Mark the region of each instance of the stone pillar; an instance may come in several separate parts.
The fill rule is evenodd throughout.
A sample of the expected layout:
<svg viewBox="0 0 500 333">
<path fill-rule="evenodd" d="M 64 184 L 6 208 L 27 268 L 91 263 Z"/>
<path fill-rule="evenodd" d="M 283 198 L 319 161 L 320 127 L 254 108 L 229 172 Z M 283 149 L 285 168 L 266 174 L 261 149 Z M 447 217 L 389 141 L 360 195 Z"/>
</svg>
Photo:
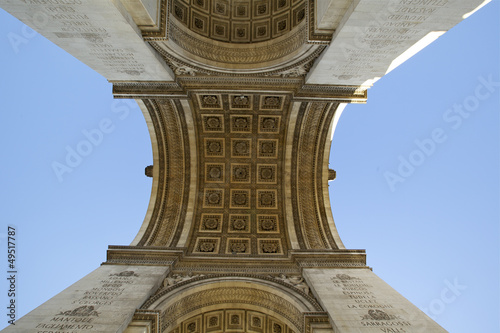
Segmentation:
<svg viewBox="0 0 500 333">
<path fill-rule="evenodd" d="M 15 332 L 33 333 L 42 332 L 76 333 L 81 332 L 91 332 L 110 333 L 123 332 L 131 321 L 136 309 L 141 306 L 150 295 L 158 289 L 169 270 L 167 266 L 137 266 L 115 265 L 103 265 L 15 322 L 15 325 L 11 325 L 1 331 L 6 333 Z"/>
<path fill-rule="evenodd" d="M 318 8 L 316 25 L 322 29 L 334 31 L 331 43 L 315 63 L 308 75 L 306 80 L 306 84 L 323 84 L 356 85 L 370 86 L 384 75 L 415 54 L 461 21 L 477 8 L 490 0 L 444 0 L 422 1 L 396 0 L 359 0 L 350 2 L 346 1 L 324 2 Z"/>
<path fill-rule="evenodd" d="M 168 67 L 158 54 L 147 44 L 143 41 L 140 30 L 121 2 L 117 0 L 72 0 L 42 1 L 0 0 L 0 7 L 8 12 L 81 61 L 111 81 L 172 81 L 173 75 Z M 13 43 L 22 42 L 13 36 Z"/>
<path fill-rule="evenodd" d="M 446 331 L 376 275 L 369 269 L 304 269 L 303 274 L 312 291 L 329 316 L 334 332 L 343 333 L 351 332 L 364 333 L 372 332 L 387 333 L 422 333 L 437 332 L 441 333 Z"/>
</svg>

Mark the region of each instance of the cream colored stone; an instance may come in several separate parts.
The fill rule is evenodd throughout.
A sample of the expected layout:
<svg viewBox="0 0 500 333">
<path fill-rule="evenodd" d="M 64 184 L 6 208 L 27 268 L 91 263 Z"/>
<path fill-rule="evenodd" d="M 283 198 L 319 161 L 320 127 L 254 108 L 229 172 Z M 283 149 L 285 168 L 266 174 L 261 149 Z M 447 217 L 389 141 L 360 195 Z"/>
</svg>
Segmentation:
<svg viewBox="0 0 500 333">
<path fill-rule="evenodd" d="M 168 267 L 112 265 L 103 265 L 88 275 L 15 322 L 15 326 L 9 326 L 1 332 L 15 332 L 34 333 L 46 331 L 75 332 L 89 332 L 112 333 L 119 332 L 127 327 L 136 309 L 157 289 L 168 271 Z"/>
<path fill-rule="evenodd" d="M 0 0 L 0 7 L 4 9 L 50 40 L 111 81 L 125 80 L 138 81 L 144 80 L 169 81 L 173 78 L 169 69 L 156 52 L 142 40 L 141 33 L 119 0 L 77 0 L 48 2 L 42 1 L 24 2 L 20 1 Z"/>
<path fill-rule="evenodd" d="M 380 332 L 382 328 L 393 329 L 393 331 L 387 330 L 387 332 L 447 332 L 406 299 L 377 276 L 369 269 L 304 269 L 303 274 L 312 291 L 329 315 L 332 326 L 336 327 L 338 333 L 351 332 Z"/>
<path fill-rule="evenodd" d="M 389 71 L 393 61 L 413 45 L 420 41 L 431 32 L 442 32 L 446 31 L 463 20 L 463 16 L 482 4 L 484 0 L 441 0 L 431 1 L 427 4 L 417 5 L 407 0 L 361 0 L 352 3 L 341 23 L 333 36 L 331 43 L 308 74 L 306 82 L 310 84 L 326 84 L 359 85 L 370 86 Z M 421 49 L 429 43 L 420 43 Z"/>
</svg>

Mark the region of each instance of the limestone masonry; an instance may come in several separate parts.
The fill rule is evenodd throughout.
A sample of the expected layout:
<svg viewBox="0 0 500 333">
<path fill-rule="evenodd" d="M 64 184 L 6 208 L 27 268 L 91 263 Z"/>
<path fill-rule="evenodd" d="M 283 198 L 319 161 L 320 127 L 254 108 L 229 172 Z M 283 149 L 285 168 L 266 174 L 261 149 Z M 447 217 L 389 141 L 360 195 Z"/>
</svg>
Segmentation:
<svg viewBox="0 0 500 333">
<path fill-rule="evenodd" d="M 446 332 L 367 268 L 365 251 L 346 249 L 337 232 L 329 203 L 328 180 L 336 177 L 328 167 L 331 137 L 340 114 L 347 103 L 365 103 L 369 86 L 444 33 L 483 3 L 479 0 L 0 0 L 3 8 L 111 81 L 115 98 L 134 98 L 141 108 L 149 128 L 153 150 L 153 164 L 146 173 L 153 178 L 152 193 L 146 217 L 134 241 L 128 246 L 110 246 L 103 265 L 1 332 L 66 333 L 89 332 L 127 332 L 204 333 L 241 332 L 262 333 L 343 332 L 376 333 Z"/>
</svg>

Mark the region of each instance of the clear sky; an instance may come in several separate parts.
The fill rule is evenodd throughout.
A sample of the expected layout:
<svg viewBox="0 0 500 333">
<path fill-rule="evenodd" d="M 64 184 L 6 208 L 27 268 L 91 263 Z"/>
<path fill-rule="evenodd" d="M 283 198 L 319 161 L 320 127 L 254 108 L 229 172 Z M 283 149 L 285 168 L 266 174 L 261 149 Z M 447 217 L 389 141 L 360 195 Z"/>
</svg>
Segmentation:
<svg viewBox="0 0 500 333">
<path fill-rule="evenodd" d="M 499 95 L 500 85 L 499 62 L 499 0 L 494 0 L 489 4 L 441 37 L 434 43 L 379 81 L 370 89 L 367 105 L 347 105 L 336 130 L 332 146 L 330 166 L 337 170 L 337 179 L 329 185 L 333 214 L 341 237 L 347 248 L 367 250 L 368 263 L 376 274 L 451 332 L 499 332 L 499 251 L 499 185 Z M 18 314 L 23 315 L 86 275 L 105 260 L 107 245 L 129 245 L 143 221 L 151 190 L 151 179 L 144 176 L 144 167 L 153 163 L 148 131 L 140 110 L 135 104 L 112 99 L 111 86 L 104 78 L 0 9 L 0 136 L 2 160 L 0 178 L 0 271 L 7 271 L 6 242 L 7 225 L 13 225 L 17 228 L 18 270 Z M 82 145 L 87 133 L 103 122 L 111 123 L 109 133 L 90 147 L 89 153 L 59 179 L 53 171 L 54 162 L 64 163 L 68 152 Z M 0 308 L 7 305 L 7 283 L 2 279 L 0 285 Z M 7 326 L 7 319 L 1 314 L 0 327 Z M 13 38 L 20 42 L 17 46 L 12 43 Z"/>
</svg>

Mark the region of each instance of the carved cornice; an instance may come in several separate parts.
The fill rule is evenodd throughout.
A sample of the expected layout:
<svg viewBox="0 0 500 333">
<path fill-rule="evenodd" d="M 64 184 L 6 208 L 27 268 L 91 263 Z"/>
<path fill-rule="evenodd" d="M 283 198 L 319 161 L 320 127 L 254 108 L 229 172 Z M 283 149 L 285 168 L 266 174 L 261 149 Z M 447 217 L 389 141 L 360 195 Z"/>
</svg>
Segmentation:
<svg viewBox="0 0 500 333">
<path fill-rule="evenodd" d="M 161 333 L 161 326 L 162 328 L 161 321 L 161 315 L 160 311 L 156 310 L 151 310 L 137 309 L 134 314 L 132 320 L 133 321 L 145 322 L 144 321 L 151 323 L 150 324 L 148 332 L 153 333 Z"/>
<path fill-rule="evenodd" d="M 215 86 L 218 92 L 247 91 L 252 90 L 266 92 L 287 92 L 292 94 L 294 100 L 303 101 L 318 101 L 350 103 L 365 103 L 367 98 L 367 87 L 351 86 L 312 85 L 304 84 L 304 77 L 222 77 L 200 76 L 188 76 L 186 77 L 178 78 L 176 82 L 113 82 L 113 93 L 115 98 L 133 98 L 137 99 L 152 98 L 160 99 L 171 98 L 175 98 L 188 99 L 189 91 L 196 90 L 213 90 Z"/>
<path fill-rule="evenodd" d="M 327 44 L 331 41 L 334 31 L 318 31 L 316 28 L 316 10 L 315 5 L 316 7 L 316 1 L 323 1 L 321 0 L 308 0 L 306 8 L 306 14 L 308 29 L 308 37 L 309 35 L 308 43 L 318 43 Z"/>
<path fill-rule="evenodd" d="M 333 331 L 329 320 L 328 313 L 326 312 L 313 312 L 309 313 L 305 313 L 304 316 L 304 333 L 313 333 L 315 328 L 318 328 L 323 330 L 326 329 L 329 331 Z"/>
<path fill-rule="evenodd" d="M 173 270 L 181 272 L 193 272 L 207 274 L 223 274 L 244 272 L 254 274 L 300 274 L 302 268 L 366 268 L 366 254 L 364 250 L 306 250 L 290 251 L 287 258 L 257 258 L 250 260 L 243 260 L 239 257 L 229 258 L 186 256 L 186 249 L 176 248 L 165 248 L 137 246 L 109 246 L 107 253 L 107 261 L 103 264 L 144 265 L 170 265 Z"/>
</svg>

